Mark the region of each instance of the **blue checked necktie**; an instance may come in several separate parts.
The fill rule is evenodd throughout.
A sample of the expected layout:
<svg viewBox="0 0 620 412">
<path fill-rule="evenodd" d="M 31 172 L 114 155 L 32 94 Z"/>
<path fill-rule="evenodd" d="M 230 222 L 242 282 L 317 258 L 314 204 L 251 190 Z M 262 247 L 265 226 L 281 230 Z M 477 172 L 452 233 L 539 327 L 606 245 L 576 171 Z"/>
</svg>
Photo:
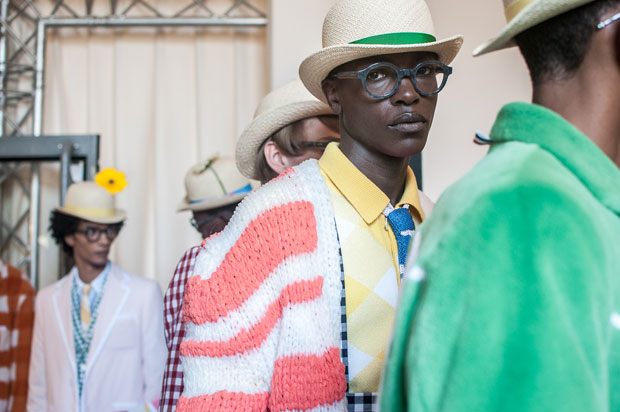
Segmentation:
<svg viewBox="0 0 620 412">
<path fill-rule="evenodd" d="M 404 273 L 404 269 L 409 243 L 414 233 L 415 227 L 412 217 L 407 207 L 401 207 L 390 211 L 387 215 L 387 219 L 393 231 L 397 242 L 399 269 L 401 280 Z"/>
</svg>

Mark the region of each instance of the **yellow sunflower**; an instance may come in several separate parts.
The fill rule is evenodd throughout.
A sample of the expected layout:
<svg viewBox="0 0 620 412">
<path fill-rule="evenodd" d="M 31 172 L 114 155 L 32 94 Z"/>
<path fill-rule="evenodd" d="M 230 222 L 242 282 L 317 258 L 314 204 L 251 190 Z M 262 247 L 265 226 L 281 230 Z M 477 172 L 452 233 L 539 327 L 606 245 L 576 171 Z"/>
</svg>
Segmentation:
<svg viewBox="0 0 620 412">
<path fill-rule="evenodd" d="M 100 171 L 95 177 L 95 182 L 106 189 L 112 194 L 120 192 L 127 186 L 127 182 L 125 178 L 125 174 L 113 168 L 107 168 Z"/>
</svg>

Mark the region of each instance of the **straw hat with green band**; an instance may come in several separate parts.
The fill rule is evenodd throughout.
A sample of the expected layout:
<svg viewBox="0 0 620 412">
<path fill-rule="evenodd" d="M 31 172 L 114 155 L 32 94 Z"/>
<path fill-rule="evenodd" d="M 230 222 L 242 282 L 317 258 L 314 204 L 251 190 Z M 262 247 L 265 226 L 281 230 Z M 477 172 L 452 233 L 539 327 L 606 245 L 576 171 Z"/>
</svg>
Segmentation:
<svg viewBox="0 0 620 412">
<path fill-rule="evenodd" d="M 595 0 L 503 0 L 505 17 L 507 21 L 507 24 L 501 33 L 495 38 L 479 46 L 474 50 L 473 55 L 477 56 L 510 47 L 515 46 L 514 37 L 520 33 L 545 21 Z"/>
<path fill-rule="evenodd" d="M 333 69 L 347 62 L 366 57 L 385 54 L 424 51 L 436 53 L 441 62 L 449 64 L 457 54 L 463 42 L 462 36 L 458 35 L 445 39 L 437 40 L 432 19 L 427 4 L 422 0 L 338 0 L 326 15 L 323 26 L 323 48 L 302 61 L 299 71 L 301 80 L 311 93 L 318 98 L 325 101 L 321 86 L 322 82 Z"/>
</svg>

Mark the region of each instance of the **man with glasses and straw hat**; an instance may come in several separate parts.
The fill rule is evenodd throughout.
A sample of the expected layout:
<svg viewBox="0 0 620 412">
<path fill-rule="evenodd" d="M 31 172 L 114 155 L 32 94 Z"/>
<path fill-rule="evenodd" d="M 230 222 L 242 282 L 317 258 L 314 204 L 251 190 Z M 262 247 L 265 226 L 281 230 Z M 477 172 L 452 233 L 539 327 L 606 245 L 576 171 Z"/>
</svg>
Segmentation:
<svg viewBox="0 0 620 412">
<path fill-rule="evenodd" d="M 295 410 L 338 411 L 373 410 L 409 238 L 425 215 L 413 173 L 408 166 L 409 157 L 420 152 L 424 147 L 433 117 L 438 95 L 452 70 L 448 65 L 460 48 L 463 39 L 459 36 L 437 41 L 428 7 L 423 0 L 341 0 L 331 8 L 323 25 L 323 49 L 307 58 L 300 67 L 300 78 L 313 95 L 326 102 L 339 117 L 341 142 L 329 144 L 319 161 L 309 160 L 286 172 L 247 196 L 240 204 L 226 229 L 207 242 L 197 259 L 195 276 L 188 280 L 183 307 L 186 335 L 181 347 L 186 390 L 177 405 L 177 411 L 274 411 Z"/>
<path fill-rule="evenodd" d="M 58 411 L 69 412 L 155 410 L 159 397 L 166 354 L 163 326 L 161 290 L 156 282 L 130 274 L 109 261 L 108 257 L 112 243 L 116 238 L 125 220 L 125 212 L 114 207 L 114 192 L 123 187 L 124 175 L 107 168 L 97 176 L 97 182 L 103 180 L 105 188 L 94 182 L 73 183 L 68 189 L 64 206 L 56 208 L 51 214 L 50 229 L 54 238 L 72 258 L 75 265 L 65 278 L 39 291 L 35 304 L 35 321 L 29 378 L 28 411 Z"/>
<path fill-rule="evenodd" d="M 400 302 L 393 340 L 384 375 L 381 404 L 382 411 L 531 411 L 595 412 L 620 411 L 620 167 L 620 0 L 503 0 L 508 24 L 498 37 L 475 50 L 476 56 L 517 44 L 529 68 L 533 85 L 533 104 L 511 103 L 502 108 L 488 138 L 478 133 L 476 142 L 490 145 L 489 153 L 472 171 L 443 194 L 428 221 L 418 233 L 407 264 L 407 280 Z"/>
</svg>

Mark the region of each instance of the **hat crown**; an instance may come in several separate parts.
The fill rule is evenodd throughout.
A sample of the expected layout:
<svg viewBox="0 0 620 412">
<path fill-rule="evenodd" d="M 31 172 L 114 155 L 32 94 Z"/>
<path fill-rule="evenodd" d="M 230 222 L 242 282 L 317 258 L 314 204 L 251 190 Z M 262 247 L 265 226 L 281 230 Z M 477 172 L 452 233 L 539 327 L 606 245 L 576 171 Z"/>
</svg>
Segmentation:
<svg viewBox="0 0 620 412">
<path fill-rule="evenodd" d="M 205 200 L 213 200 L 223 198 L 228 194 L 247 186 L 249 182 L 237 169 L 234 159 L 226 157 L 211 157 L 210 159 L 196 164 L 186 173 L 185 180 L 185 185 L 188 202 L 199 202 Z"/>
<path fill-rule="evenodd" d="M 435 32 L 430 11 L 424 0 L 340 0 L 331 8 L 325 18 L 323 26 L 323 47 L 342 45 L 370 37 L 391 33 L 408 33 L 412 32 L 429 34 L 434 36 Z"/>
<path fill-rule="evenodd" d="M 93 217 L 101 216 L 94 211 L 106 211 L 113 215 L 115 209 L 114 200 L 114 196 L 104 188 L 96 183 L 91 181 L 86 181 L 71 184 L 67 191 L 65 199 L 65 208 L 72 209 L 78 209 L 88 216 L 89 212 L 93 210 Z"/>
<path fill-rule="evenodd" d="M 274 90 L 268 94 L 262 99 L 257 108 L 255 114 L 255 118 L 272 110 L 287 106 L 293 104 L 312 102 L 320 102 L 306 88 L 300 80 L 294 80 Z"/>
</svg>

